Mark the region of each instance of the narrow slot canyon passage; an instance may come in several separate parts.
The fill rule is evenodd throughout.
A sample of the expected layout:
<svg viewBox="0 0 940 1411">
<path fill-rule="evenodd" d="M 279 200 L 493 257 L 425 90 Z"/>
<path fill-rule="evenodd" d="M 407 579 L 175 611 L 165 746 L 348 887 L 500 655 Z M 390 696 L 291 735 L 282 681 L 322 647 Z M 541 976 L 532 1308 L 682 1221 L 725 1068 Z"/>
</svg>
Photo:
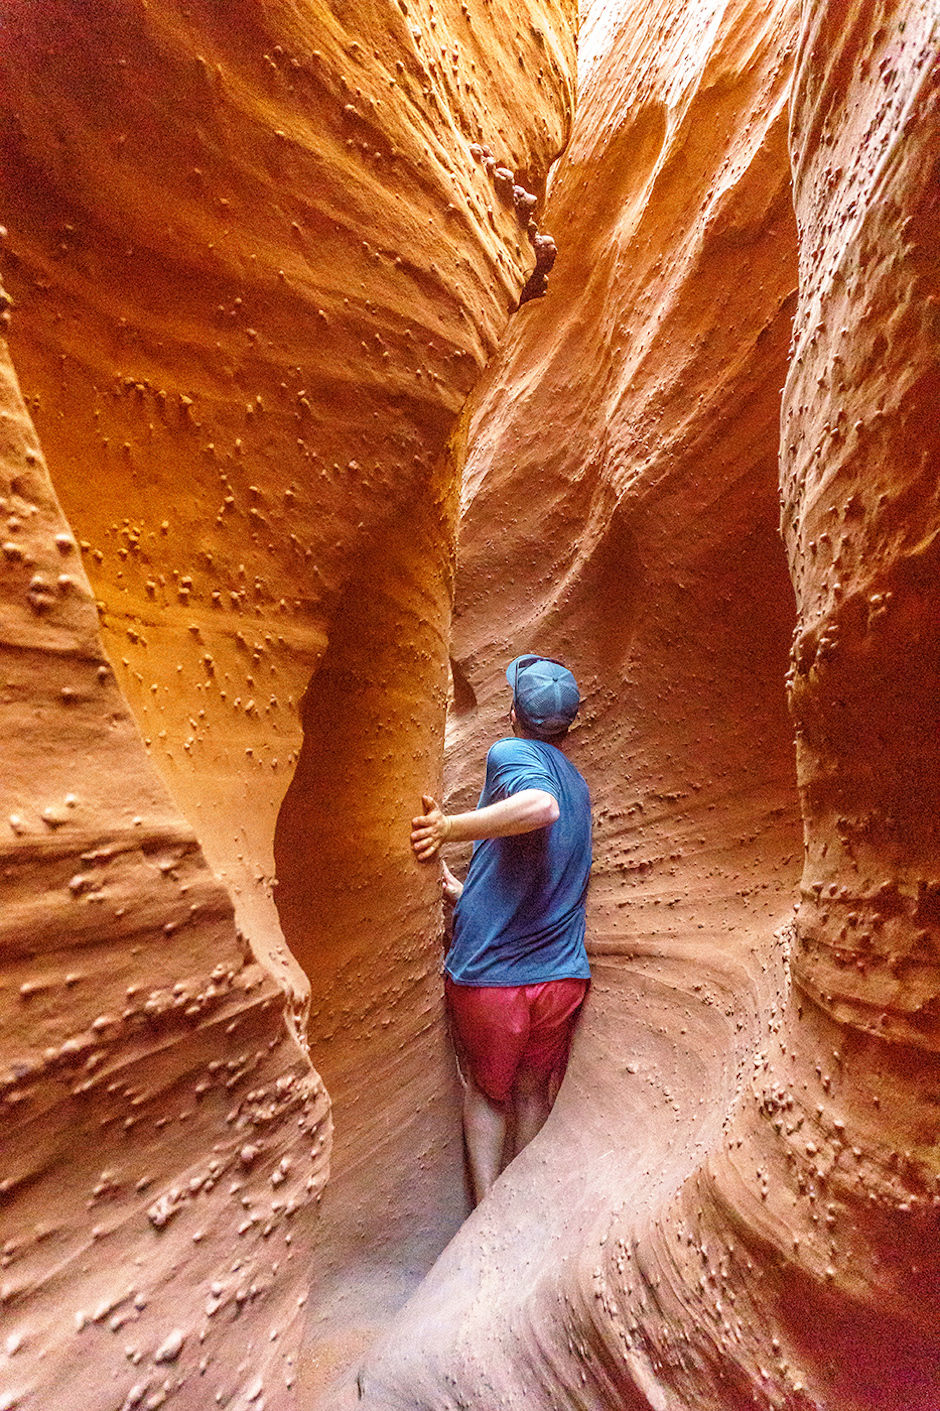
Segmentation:
<svg viewBox="0 0 940 1411">
<path fill-rule="evenodd" d="M 0 1 L 0 332 L 0 1100 L 6 1128 L 0 1186 L 0 1410 L 461 1411 L 936 1411 L 940 1405 L 938 1053 L 940 658 L 938 553 L 939 18 L 925 0 L 203 0 Z M 460 1126 L 461 1091 L 443 1003 L 440 868 L 414 859 L 408 829 L 427 792 L 451 813 L 475 807 L 488 745 L 507 732 L 506 663 L 530 650 L 568 663 L 583 701 L 564 750 L 591 786 L 594 838 L 587 944 L 593 979 L 563 1086 L 545 1127 L 472 1210 Z M 463 876 L 469 846 L 443 852 Z"/>
</svg>

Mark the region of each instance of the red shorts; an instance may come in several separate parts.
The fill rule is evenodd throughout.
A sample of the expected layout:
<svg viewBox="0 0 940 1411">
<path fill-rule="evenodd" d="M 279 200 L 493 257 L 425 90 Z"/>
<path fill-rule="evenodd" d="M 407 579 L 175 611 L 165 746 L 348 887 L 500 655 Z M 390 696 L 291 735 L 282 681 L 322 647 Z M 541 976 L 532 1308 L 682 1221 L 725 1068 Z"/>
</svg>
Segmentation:
<svg viewBox="0 0 940 1411">
<path fill-rule="evenodd" d="M 590 982 L 583 979 L 562 979 L 514 987 L 481 987 L 457 985 L 445 974 L 445 991 L 458 1046 L 465 1055 L 473 1081 L 494 1103 L 508 1102 L 516 1076 L 523 1070 L 548 1080 L 556 1069 L 562 1069 L 566 1063 L 574 1026 Z"/>
</svg>

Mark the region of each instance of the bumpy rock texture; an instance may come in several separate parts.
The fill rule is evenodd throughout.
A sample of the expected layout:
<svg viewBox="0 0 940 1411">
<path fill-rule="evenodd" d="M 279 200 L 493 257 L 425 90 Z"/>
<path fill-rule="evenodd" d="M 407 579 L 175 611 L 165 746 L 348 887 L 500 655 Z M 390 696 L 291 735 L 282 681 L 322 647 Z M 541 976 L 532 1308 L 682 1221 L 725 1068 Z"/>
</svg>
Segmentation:
<svg viewBox="0 0 940 1411">
<path fill-rule="evenodd" d="M 3 1101 L 11 1152 L 2 1174 L 2 1411 L 360 1403 L 380 1407 L 777 1408 L 781 1411 L 935 1411 L 940 1402 L 937 1117 L 938 778 L 937 33 L 930 0 L 590 0 L 581 7 L 578 113 L 563 156 L 573 104 L 575 4 L 539 0 L 291 2 L 58 1 L 4 8 L 0 47 L 6 281 L 16 304 L 0 392 L 0 638 Z M 586 697 L 569 749 L 593 786 L 597 822 L 591 929 L 595 984 L 567 1081 L 548 1127 L 465 1225 L 352 1384 L 325 1394 L 456 1229 L 465 1210 L 454 1089 L 440 1007 L 436 876 L 409 856 L 406 827 L 421 791 L 439 785 L 459 470 L 464 494 L 447 745 L 451 801 L 472 803 L 486 743 L 504 728 L 506 658 L 533 648 L 571 661 Z M 302 1049 L 306 1031 L 334 1104 L 333 1175 L 318 1215 L 330 1128 L 327 1098 Z"/>
<path fill-rule="evenodd" d="M 938 749 L 937 21 L 931 4 L 627 4 L 588 4 L 581 40 L 579 105 L 571 144 L 552 181 L 546 219 L 564 234 L 549 300 L 523 313 L 476 402 L 470 430 L 453 644 L 455 687 L 449 762 L 454 800 L 469 802 L 485 746 L 505 720 L 504 660 L 523 649 L 564 656 L 582 677 L 587 703 L 569 750 L 591 781 L 598 819 L 592 905 L 594 991 L 565 1087 L 547 1128 L 462 1230 L 367 1369 L 365 1404 L 384 1407 L 803 1408 L 928 1411 L 940 1404 L 937 1121 Z"/>
<path fill-rule="evenodd" d="M 20 1151 L 4 1195 L 5 1408 L 242 1404 L 287 1406 L 303 1305 L 314 1307 L 307 1389 L 325 1379 L 431 1262 L 466 1210 L 438 974 L 437 882 L 410 857 L 407 826 L 421 789 L 439 783 L 457 492 L 450 444 L 458 414 L 537 266 L 537 198 L 567 135 L 574 96 L 574 0 L 299 4 L 56 0 L 40 7 L 4 6 L 1 33 L 4 275 L 15 304 L 10 347 L 27 408 L 8 373 L 9 463 L 4 494 L 3 791 L 4 1066 Z M 326 1099 L 287 1026 L 303 1037 L 309 1037 L 336 1111 L 335 1181 L 317 1227 L 313 1201 L 326 1172 Z M 40 442 L 65 519 L 38 470 Z"/>
<path fill-rule="evenodd" d="M 5 347 L 0 382 L 0 512 L 3 516 L 0 724 L 3 748 L 0 862 L 3 1040 L 0 1086 L 4 1155 L 0 1200 L 0 1298 L 4 1328 L 0 1404 L 12 1408 L 159 1406 L 170 1397 L 194 1406 L 208 1393 L 233 1406 L 264 1392 L 275 1406 L 288 1400 L 314 1228 L 306 1217 L 325 1181 L 329 1131 L 327 1096 L 286 1023 L 285 995 L 237 932 L 231 903 L 149 760 L 101 645 L 92 594 L 72 535 L 54 495 Z"/>
</svg>

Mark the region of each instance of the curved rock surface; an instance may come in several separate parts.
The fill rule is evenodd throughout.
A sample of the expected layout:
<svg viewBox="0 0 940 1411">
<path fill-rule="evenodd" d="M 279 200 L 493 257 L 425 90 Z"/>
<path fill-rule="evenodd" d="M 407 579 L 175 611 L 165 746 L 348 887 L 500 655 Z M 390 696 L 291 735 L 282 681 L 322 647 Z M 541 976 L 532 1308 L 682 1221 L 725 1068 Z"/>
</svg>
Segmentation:
<svg viewBox="0 0 940 1411">
<path fill-rule="evenodd" d="M 4 742 L 0 798 L 0 937 L 3 1034 L 0 1086 L 4 1155 L 0 1194 L 0 1299 L 4 1334 L 0 1365 L 0 1403 L 6 1408 L 122 1408 L 204 1404 L 290 1403 L 314 1231 L 311 1212 L 325 1182 L 330 1130 L 327 1096 L 287 1025 L 285 994 L 254 958 L 235 924 L 231 902 L 149 760 L 101 644 L 92 594 L 73 534 L 61 513 L 4 345 L 0 379 L 0 502 L 3 566 L 0 582 L 0 733 Z"/>
<path fill-rule="evenodd" d="M 565 1086 L 546 1128 L 461 1231 L 366 1368 L 364 1405 L 391 1407 L 765 1408 L 924 1411 L 940 1403 L 936 1077 L 938 637 L 937 632 L 937 19 L 931 4 L 650 4 L 589 4 L 581 36 L 579 104 L 571 143 L 552 180 L 545 219 L 563 233 L 550 298 L 516 320 L 476 402 L 470 429 L 453 642 L 455 688 L 448 757 L 453 800 L 469 804 L 486 744 L 505 727 L 504 661 L 525 649 L 563 657 L 578 673 L 587 699 L 569 750 L 592 783 L 597 826 L 591 933 L 595 983 Z"/>
<path fill-rule="evenodd" d="M 578 110 L 572 130 L 575 0 L 252 1 L 56 0 L 2 9 L 4 274 L 16 304 L 0 385 L 2 1101 L 10 1135 L 0 1190 L 1 1411 L 341 1405 L 816 1411 L 935 1411 L 940 1402 L 937 1124 L 938 766 L 937 24 L 930 0 L 589 0 L 581 6 Z M 357 1376 L 361 1353 L 465 1215 L 453 1072 L 440 1012 L 436 878 L 409 855 L 406 824 L 423 789 L 437 787 L 447 694 L 449 797 L 472 803 L 487 742 L 504 728 L 506 659 L 530 648 L 568 659 L 586 694 L 570 750 L 592 785 L 597 825 L 591 927 L 595 982 L 566 1083 L 547 1128 L 473 1214 Z M 334 1103 L 333 1176 L 317 1217 L 331 1127 L 326 1095 L 303 1050 L 306 1030 Z M 453 632 L 448 636 L 460 470 L 464 495 Z"/>
<path fill-rule="evenodd" d="M 160 1061 L 180 1084 L 208 1065 L 215 1076 L 194 1118 L 167 1078 L 150 1085 L 110 1074 L 158 1061 L 120 1037 L 92 1120 L 75 1111 L 69 1086 L 41 1098 L 49 1141 L 81 1152 L 69 1184 L 78 1203 L 121 1182 L 121 1228 L 66 1263 L 67 1241 L 41 1223 L 54 1198 L 51 1170 L 9 1210 L 11 1251 L 40 1238 L 65 1327 L 37 1332 L 42 1289 L 18 1280 L 7 1287 L 23 1317 L 4 1407 L 130 1406 L 263 1396 L 269 1409 L 290 1403 L 283 1382 L 252 1383 L 270 1353 L 289 1363 L 297 1351 L 296 1313 L 315 1281 L 305 1395 L 327 1380 L 429 1265 L 466 1212 L 449 1058 L 439 1012 L 437 884 L 410 855 L 407 824 L 421 790 L 439 779 L 457 493 L 451 442 L 460 410 L 544 252 L 536 220 L 546 172 L 566 140 L 573 101 L 575 0 L 297 4 L 54 1 L 40 7 L 5 6 L 0 34 L 5 272 L 16 309 L 10 332 L 13 359 L 63 510 L 91 583 L 48 541 L 46 557 L 81 586 L 84 639 L 92 640 L 95 595 L 104 647 L 88 648 L 91 675 L 110 660 L 116 676 L 79 712 L 58 705 L 58 656 L 31 657 L 34 680 L 3 689 L 20 754 L 3 780 L 36 842 L 26 852 L 13 825 L 0 824 L 21 890 L 63 953 L 77 943 L 74 916 L 107 916 L 95 963 L 110 982 L 52 986 L 18 911 L 12 933 L 10 1064 L 22 1066 L 99 1018 L 123 1025 L 111 984 L 176 1015 L 224 982 L 226 1021 L 255 1032 L 265 1079 L 306 1093 L 322 1137 L 298 1126 L 287 1096 L 270 1116 L 277 1134 L 233 1181 L 224 1065 L 250 1056 L 220 1025 L 191 1039 L 192 1016 L 164 1033 Z M 335 1180 L 317 1230 L 306 1209 L 301 1259 L 268 1253 L 295 1319 L 289 1328 L 240 1258 L 268 1220 L 237 1236 L 256 1184 L 276 1203 L 281 1155 L 300 1182 L 324 1177 L 324 1097 L 284 1023 L 308 1034 L 336 1110 Z M 123 1332 L 123 1308 L 104 1308 L 120 1264 L 122 1291 L 158 1238 L 164 1283 L 187 1338 L 142 1375 L 160 1349 Z M 211 1162 L 225 1172 L 209 1204 L 219 1234 L 204 1265 L 181 1218 L 154 1234 L 145 1212 L 158 1191 L 203 1179 Z M 228 1381 L 192 1383 L 204 1306 L 247 1291 L 251 1306 L 227 1332 Z M 93 838 L 42 821 L 42 808 L 94 787 Z M 115 920 L 81 857 L 129 851 Z M 216 928 L 195 928 L 156 900 L 190 873 Z M 29 614 L 73 610 L 55 575 L 31 592 Z M 71 1378 L 73 1317 L 96 1318 L 78 1383 Z M 231 1243 L 220 1295 L 203 1287 L 225 1237 Z M 229 890 L 251 953 L 236 944 L 230 906 L 198 849 Z M 125 1158 L 89 1137 L 106 1118 Z M 36 565 L 10 580 L 18 612 Z M 19 998 L 19 981 L 43 986 L 44 1000 Z M 57 846 L 53 890 L 43 866 L 51 839 Z M 87 1360 L 91 1337 L 108 1345 L 108 1360 Z M 37 699 L 51 689 L 56 709 L 41 719 Z M 45 1370 L 21 1372 L 31 1345 Z M 29 1028 L 40 1007 L 54 1037 Z"/>
</svg>

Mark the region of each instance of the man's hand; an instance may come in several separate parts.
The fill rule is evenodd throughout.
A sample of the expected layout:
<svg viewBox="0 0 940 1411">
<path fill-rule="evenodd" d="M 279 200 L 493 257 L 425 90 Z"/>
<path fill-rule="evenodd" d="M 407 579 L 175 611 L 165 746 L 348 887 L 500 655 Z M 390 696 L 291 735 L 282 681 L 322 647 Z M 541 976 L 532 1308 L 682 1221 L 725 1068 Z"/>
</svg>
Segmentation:
<svg viewBox="0 0 940 1411">
<path fill-rule="evenodd" d="M 451 906 L 455 905 L 462 893 L 464 885 L 453 873 L 442 858 L 441 862 L 442 874 L 442 889 L 444 900 Z"/>
<path fill-rule="evenodd" d="M 425 814 L 412 820 L 411 844 L 417 857 L 422 862 L 431 860 L 438 852 L 443 841 L 461 842 L 513 836 L 552 826 L 559 819 L 559 803 L 552 794 L 541 789 L 529 788 L 517 792 L 493 804 L 464 813 L 445 815 L 431 795 L 422 795 Z"/>
<path fill-rule="evenodd" d="M 425 811 L 423 815 L 412 819 L 411 844 L 416 857 L 422 862 L 429 861 L 437 854 L 443 841 L 449 836 L 449 821 L 436 801 L 429 795 L 422 795 L 422 801 Z"/>
</svg>

